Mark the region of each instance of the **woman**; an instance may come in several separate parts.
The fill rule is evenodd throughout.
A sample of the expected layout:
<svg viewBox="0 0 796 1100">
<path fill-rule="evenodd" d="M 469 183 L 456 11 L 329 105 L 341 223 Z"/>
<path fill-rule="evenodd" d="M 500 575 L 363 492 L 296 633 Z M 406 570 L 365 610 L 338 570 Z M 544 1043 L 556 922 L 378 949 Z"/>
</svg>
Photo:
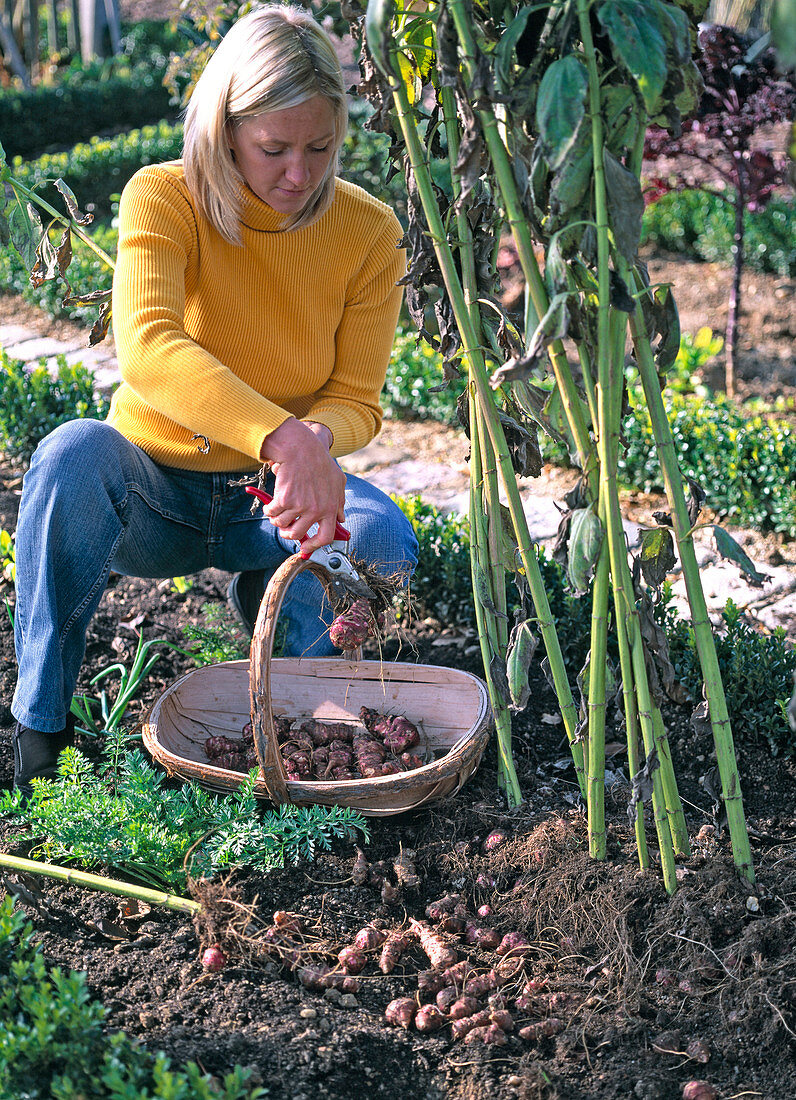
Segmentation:
<svg viewBox="0 0 796 1100">
<path fill-rule="evenodd" d="M 302 10 L 275 6 L 252 11 L 228 32 L 197 83 L 187 111 L 183 161 L 143 168 L 123 190 L 113 298 L 114 329 L 122 377 L 107 422 L 75 421 L 61 426 L 38 447 L 25 478 L 17 532 L 17 603 L 15 629 L 19 676 L 14 702 L 15 785 L 27 791 L 33 776 L 53 776 L 58 754 L 73 736 L 68 710 L 85 650 L 85 633 L 111 572 L 163 578 L 214 567 L 236 573 L 235 602 L 250 617 L 267 578 L 316 524 L 304 547 L 310 550 L 331 542 L 338 519 L 352 530 L 352 550 L 388 573 L 412 570 L 418 548 L 408 521 L 383 493 L 341 471 L 335 459 L 364 446 L 380 429 L 379 399 L 400 304 L 398 281 L 404 270 L 400 225 L 387 207 L 334 175 L 346 125 L 346 101 L 339 63 L 327 34 Z M 324 598 L 318 580 L 304 573 L 291 585 L 282 613 L 287 626 L 286 653 L 324 655 L 332 651 L 319 616 Z M 251 498 L 233 482 L 269 463 L 272 504 L 252 515 Z"/>
</svg>

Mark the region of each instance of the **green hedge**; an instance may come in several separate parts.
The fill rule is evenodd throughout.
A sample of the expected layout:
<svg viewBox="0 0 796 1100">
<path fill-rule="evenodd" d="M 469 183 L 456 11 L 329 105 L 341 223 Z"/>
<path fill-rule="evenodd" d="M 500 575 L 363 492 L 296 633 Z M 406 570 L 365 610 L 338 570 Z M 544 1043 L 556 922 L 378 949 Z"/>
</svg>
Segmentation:
<svg viewBox="0 0 796 1100">
<path fill-rule="evenodd" d="M 796 538 L 796 431 L 787 420 L 743 409 L 723 394 L 670 394 L 668 398 L 668 415 L 682 472 L 697 481 L 705 492 L 708 506 L 717 513 L 730 518 L 738 524 L 762 531 L 776 531 Z M 619 456 L 619 476 L 628 485 L 647 491 L 661 491 L 663 483 L 653 439 L 650 421 L 645 407 L 635 406 L 624 425 L 625 445 Z"/>
<path fill-rule="evenodd" d="M 63 149 L 92 135 L 135 127 L 178 113 L 178 106 L 170 102 L 170 94 L 163 84 L 170 51 L 183 49 L 184 39 L 164 21 L 147 20 L 123 27 L 121 54 L 104 62 L 83 63 L 78 59 L 57 75 L 54 84 L 39 85 L 32 90 L 4 89 L 0 97 L 0 140 L 9 159 L 14 156 L 31 157 L 50 149 Z"/>
<path fill-rule="evenodd" d="M 643 221 L 642 243 L 650 243 L 701 260 L 729 265 L 732 257 L 734 225 L 734 210 L 729 204 L 713 194 L 697 190 L 685 190 L 664 195 L 645 210 Z M 791 202 L 776 198 L 758 213 L 745 212 L 744 263 L 751 270 L 793 277 L 796 273 L 796 206 Z"/>
<path fill-rule="evenodd" d="M 63 178 L 78 198 L 81 208 L 91 210 L 97 220 L 109 219 L 113 211 L 112 197 L 119 194 L 127 182 L 138 169 L 146 165 L 180 158 L 182 154 L 182 125 L 163 121 L 108 138 L 93 137 L 87 142 L 76 144 L 70 151 L 44 155 L 32 161 L 24 161 L 20 156 L 13 159 L 12 171 L 15 178 L 29 186 L 51 179 Z M 62 204 L 54 188 L 40 188 L 39 192 L 53 205 L 61 210 Z"/>
<path fill-rule="evenodd" d="M 454 423 L 457 399 L 462 392 L 465 384 L 463 379 L 457 380 L 444 389 L 438 389 L 443 383 L 442 357 L 426 341 L 419 338 L 416 330 L 397 332 L 381 398 L 382 407 L 394 417 L 421 420 L 431 419 L 443 422 Z"/>
</svg>

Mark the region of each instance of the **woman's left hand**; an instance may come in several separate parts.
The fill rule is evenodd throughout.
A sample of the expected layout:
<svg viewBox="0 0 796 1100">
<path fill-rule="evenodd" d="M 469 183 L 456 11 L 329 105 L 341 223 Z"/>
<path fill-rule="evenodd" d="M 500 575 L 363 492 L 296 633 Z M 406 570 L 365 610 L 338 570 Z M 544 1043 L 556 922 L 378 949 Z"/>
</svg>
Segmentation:
<svg viewBox="0 0 796 1100">
<path fill-rule="evenodd" d="M 345 476 L 329 452 L 332 440 L 332 432 L 322 424 L 288 419 L 264 439 L 260 457 L 269 463 L 275 478 L 273 501 L 264 508 L 264 512 L 285 538 L 301 540 L 315 523 L 319 529 L 303 544 L 303 550 L 310 551 L 333 542 L 336 523 L 344 521 Z"/>
</svg>

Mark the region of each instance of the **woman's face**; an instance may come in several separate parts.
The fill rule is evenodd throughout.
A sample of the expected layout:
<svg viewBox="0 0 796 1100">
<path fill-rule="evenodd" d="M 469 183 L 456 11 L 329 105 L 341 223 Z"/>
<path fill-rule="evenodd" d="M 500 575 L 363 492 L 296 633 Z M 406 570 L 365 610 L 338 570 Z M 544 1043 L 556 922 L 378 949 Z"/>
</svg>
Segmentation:
<svg viewBox="0 0 796 1100">
<path fill-rule="evenodd" d="M 321 182 L 334 154 L 334 112 L 328 100 L 318 95 L 297 106 L 242 119 L 232 126 L 231 143 L 236 163 L 250 189 L 277 212 L 288 215 L 299 214 Z"/>
</svg>

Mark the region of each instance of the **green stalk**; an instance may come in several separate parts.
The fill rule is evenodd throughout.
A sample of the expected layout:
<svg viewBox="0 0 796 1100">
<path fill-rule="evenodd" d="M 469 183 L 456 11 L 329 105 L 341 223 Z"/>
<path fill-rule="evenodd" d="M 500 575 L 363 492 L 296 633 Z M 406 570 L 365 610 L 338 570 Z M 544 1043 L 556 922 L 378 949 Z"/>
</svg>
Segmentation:
<svg viewBox="0 0 796 1100">
<path fill-rule="evenodd" d="M 577 7 L 588 77 L 594 173 L 594 190 L 598 257 L 598 450 L 600 461 L 600 511 L 605 520 L 617 618 L 627 609 L 626 625 L 630 644 L 633 673 L 645 746 L 648 756 L 654 746 L 653 702 L 650 695 L 637 609 L 630 597 L 632 592 L 617 485 L 617 467 L 622 385 L 622 354 L 624 347 L 624 325 L 617 316 L 612 320 L 610 301 L 610 241 L 603 156 L 604 136 L 600 111 L 600 84 L 589 19 L 588 0 L 578 0 Z M 662 864 L 664 883 L 668 892 L 674 892 L 676 885 L 674 854 L 661 769 L 656 767 L 653 774 L 653 806 Z"/>
<path fill-rule="evenodd" d="M 575 741 L 577 714 L 537 558 L 533 550 L 515 476 L 489 385 L 483 356 L 439 211 L 424 154 L 404 85 L 393 73 L 390 80 L 397 116 L 430 230 L 430 234 L 462 340 L 464 355 L 482 407 L 489 436 L 494 449 L 514 528 L 518 536 L 518 548 L 529 585 L 557 694 L 581 789 L 586 794 L 582 749 Z"/>
<path fill-rule="evenodd" d="M 509 806 L 517 806 L 523 800 L 511 752 L 511 721 L 506 702 L 499 692 L 489 671 L 495 656 L 505 659 L 505 646 L 501 649 L 496 617 L 488 612 L 479 597 L 482 586 L 488 585 L 488 574 L 483 559 L 487 544 L 487 533 L 485 529 L 487 510 L 483 501 L 484 484 L 482 467 L 481 436 L 478 423 L 477 401 L 470 399 L 471 452 L 470 457 L 470 556 L 476 617 L 483 664 L 487 674 L 487 685 L 495 721 L 498 752 L 498 786 L 505 791 Z"/>
<path fill-rule="evenodd" d="M 641 766 L 639 751 L 639 721 L 630 650 L 624 618 L 617 613 L 616 618 L 616 628 L 620 658 L 620 667 L 622 679 L 628 760 L 628 767 L 631 778 L 639 773 Z M 644 808 L 642 802 L 638 802 L 635 809 L 634 828 L 639 865 L 642 870 L 649 869 L 650 862 L 644 825 Z"/>
<path fill-rule="evenodd" d="M 587 795 L 589 850 L 594 859 L 604 859 L 606 854 L 605 817 L 604 813 L 606 685 L 608 608 L 609 586 L 609 556 L 603 544 L 593 582 L 588 687 L 588 784 Z"/>
<path fill-rule="evenodd" d="M 646 330 L 641 304 L 631 317 L 631 327 L 638 364 L 669 504 L 689 602 L 697 651 L 703 676 L 735 864 L 740 874 L 753 884 L 755 879 L 730 720 L 692 536 L 692 525 L 689 519 L 673 437 L 661 395 L 658 377 Z M 640 280 L 636 278 L 637 293 L 645 292 Z"/>
<path fill-rule="evenodd" d="M 75 870 L 67 867 L 40 862 L 0 852 L 0 865 L 14 871 L 33 874 L 57 880 L 73 885 L 135 899 L 147 903 L 191 914 L 198 913 L 202 907 L 199 903 L 190 899 L 147 888 L 136 886 L 122 881 Z"/>
</svg>

